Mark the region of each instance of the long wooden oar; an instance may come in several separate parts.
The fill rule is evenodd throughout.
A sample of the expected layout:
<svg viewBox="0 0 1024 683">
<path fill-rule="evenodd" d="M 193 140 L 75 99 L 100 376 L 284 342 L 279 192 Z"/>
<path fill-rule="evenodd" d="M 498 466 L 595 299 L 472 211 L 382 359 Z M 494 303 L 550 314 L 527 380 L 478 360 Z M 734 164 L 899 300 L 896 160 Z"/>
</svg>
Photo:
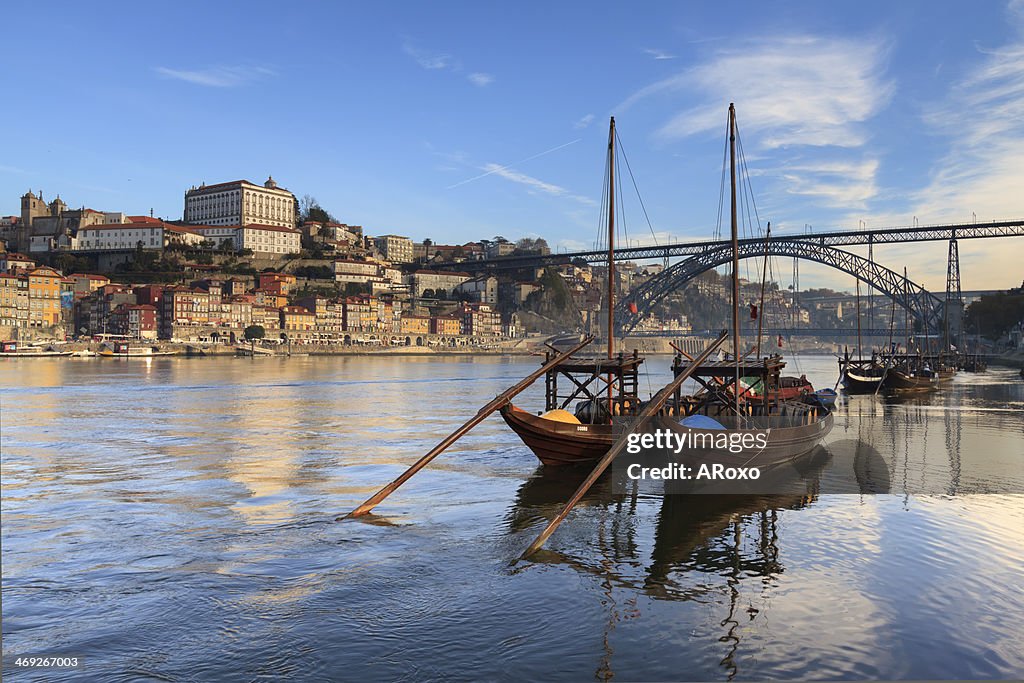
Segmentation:
<svg viewBox="0 0 1024 683">
<path fill-rule="evenodd" d="M 555 357 L 515 385 L 506 390 L 480 409 L 474 417 L 450 434 L 429 452 L 421 458 L 401 475 L 351 512 L 335 519 L 339 521 L 351 517 L 358 517 L 366 514 L 437 456 L 492 413 L 511 401 L 513 397 L 528 387 L 541 376 L 551 369 L 562 363 L 593 341 L 594 336 L 587 336 L 584 340 L 569 350 Z"/>
<path fill-rule="evenodd" d="M 642 429 L 650 418 L 658 411 L 675 391 L 726 339 L 729 335 L 728 331 L 723 330 L 719 337 L 713 342 L 686 368 L 667 385 L 658 392 L 637 416 L 635 422 L 614 443 L 559 513 L 547 526 L 522 555 L 522 559 L 526 559 L 542 547 L 546 541 L 595 482 L 627 445 L 629 435 Z"/>
</svg>

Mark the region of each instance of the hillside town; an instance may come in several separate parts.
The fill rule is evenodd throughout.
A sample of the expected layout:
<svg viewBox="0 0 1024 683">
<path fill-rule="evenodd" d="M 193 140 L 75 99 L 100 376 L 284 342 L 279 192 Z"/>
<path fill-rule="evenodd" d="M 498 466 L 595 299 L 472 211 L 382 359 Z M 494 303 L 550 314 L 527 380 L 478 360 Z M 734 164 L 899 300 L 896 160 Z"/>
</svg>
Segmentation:
<svg viewBox="0 0 1024 683">
<path fill-rule="evenodd" d="M 261 186 L 246 180 L 190 187 L 185 193 L 182 220 L 71 207 L 58 195 L 47 202 L 42 192 L 29 190 L 21 198 L 21 214 L 0 219 L 0 340 L 58 340 L 98 336 L 151 341 L 236 343 L 247 328 L 260 327 L 265 339 L 286 339 L 291 342 L 357 345 L 482 345 L 500 338 L 513 339 L 526 334 L 518 312 L 541 287 L 542 271 L 517 282 L 430 268 L 430 264 L 548 250 L 543 240 L 522 240 L 517 244 L 500 237 L 457 245 L 417 242 L 398 234 L 368 235 L 361 226 L 338 222 L 307 197 L 306 205 L 269 177 Z M 570 267 L 559 270 L 580 311 L 600 305 L 592 290 L 593 276 L 588 267 Z"/>
<path fill-rule="evenodd" d="M 270 177 L 261 185 L 246 180 L 193 186 L 185 191 L 181 221 L 87 208 L 73 209 L 58 195 L 47 202 L 42 192 L 30 190 L 20 198 L 21 214 L 0 218 L 0 341 L 44 342 L 80 339 L 232 345 L 256 337 L 266 342 L 347 346 L 490 347 L 531 335 L 588 332 L 600 335 L 608 268 L 580 261 L 556 266 L 530 267 L 480 276 L 450 268 L 450 264 L 512 255 L 549 254 L 549 247 L 543 238 L 523 238 L 513 242 L 500 236 L 459 244 L 442 244 L 391 233 L 372 235 L 361 226 L 340 222 L 307 194 L 301 200 Z M 798 299 L 794 290 L 769 283 L 767 289 L 743 280 L 743 300 L 761 303 L 766 326 L 832 328 L 852 327 L 850 296 L 829 290 L 811 290 Z M 670 296 L 636 329 L 639 334 L 683 335 L 717 326 L 727 316 L 728 294 L 721 277 L 711 270 Z M 616 266 L 616 291 L 623 294 L 661 272 L 665 265 L 624 263 Z M 881 321 L 888 313 L 880 298 L 874 308 L 865 300 L 859 315 Z"/>
</svg>

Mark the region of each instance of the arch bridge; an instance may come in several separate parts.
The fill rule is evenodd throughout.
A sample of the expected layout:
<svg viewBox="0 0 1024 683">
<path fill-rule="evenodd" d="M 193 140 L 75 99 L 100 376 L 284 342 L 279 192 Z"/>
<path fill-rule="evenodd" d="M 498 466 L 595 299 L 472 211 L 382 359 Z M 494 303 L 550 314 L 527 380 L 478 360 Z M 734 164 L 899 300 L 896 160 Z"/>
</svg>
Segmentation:
<svg viewBox="0 0 1024 683">
<path fill-rule="evenodd" d="M 745 240 L 739 243 L 739 260 L 768 256 L 790 257 L 817 262 L 850 274 L 894 300 L 902 308 L 910 313 L 919 329 L 930 334 L 940 334 L 945 324 L 945 301 L 898 273 L 864 257 L 815 241 L 782 238 L 769 241 L 766 245 L 765 240 Z M 672 266 L 635 289 L 616 305 L 615 320 L 618 336 L 628 335 L 662 298 L 681 287 L 702 273 L 732 262 L 732 244 L 719 243 Z"/>
</svg>

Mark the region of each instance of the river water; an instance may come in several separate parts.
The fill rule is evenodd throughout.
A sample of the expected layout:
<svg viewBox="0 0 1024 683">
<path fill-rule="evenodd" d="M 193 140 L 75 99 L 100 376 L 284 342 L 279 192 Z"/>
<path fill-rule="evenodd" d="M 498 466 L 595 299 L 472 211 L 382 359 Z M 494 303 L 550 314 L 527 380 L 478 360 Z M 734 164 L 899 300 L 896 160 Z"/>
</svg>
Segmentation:
<svg viewBox="0 0 1024 683">
<path fill-rule="evenodd" d="M 492 397 L 536 367 L 538 358 L 282 358 L 33 359 L 1 361 L 3 677 L 10 680 L 194 681 L 247 680 L 599 679 L 1023 678 L 1024 667 L 1024 383 L 1008 368 L 957 377 L 944 393 L 900 403 L 863 395 L 844 403 L 803 493 L 766 496 L 623 495 L 601 480 L 532 562 L 515 560 L 581 480 L 579 472 L 547 471 L 495 415 L 384 502 L 367 521 L 333 522 L 384 484 Z M 831 493 L 827 481 L 852 445 L 875 453 L 876 493 Z M 78 655 L 79 669 L 34 671 L 12 666 L 14 655 Z M 835 359 L 805 358 L 790 366 L 823 387 L 835 383 Z M 641 391 L 656 390 L 668 376 L 668 357 L 651 357 Z M 540 386 L 516 402 L 538 410 Z"/>
</svg>

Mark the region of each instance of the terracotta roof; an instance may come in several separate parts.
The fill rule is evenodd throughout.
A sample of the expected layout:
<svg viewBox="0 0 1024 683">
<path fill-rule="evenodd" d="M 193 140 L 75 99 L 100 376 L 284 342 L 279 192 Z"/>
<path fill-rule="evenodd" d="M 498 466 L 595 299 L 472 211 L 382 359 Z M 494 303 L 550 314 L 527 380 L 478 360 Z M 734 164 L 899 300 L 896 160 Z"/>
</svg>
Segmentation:
<svg viewBox="0 0 1024 683">
<path fill-rule="evenodd" d="M 90 280 L 103 280 L 109 282 L 109 278 L 101 275 L 91 274 L 74 273 L 68 276 L 70 278 L 86 278 Z"/>
<path fill-rule="evenodd" d="M 141 215 L 143 216 L 136 216 L 132 215 L 126 217 L 133 223 L 158 223 L 162 222 L 158 219 L 150 216 Z"/>
<path fill-rule="evenodd" d="M 30 271 L 29 275 L 34 275 L 38 273 L 51 273 L 55 276 L 59 277 L 63 277 L 59 272 L 49 267 L 45 266 L 41 266 L 34 269 Z"/>
</svg>

